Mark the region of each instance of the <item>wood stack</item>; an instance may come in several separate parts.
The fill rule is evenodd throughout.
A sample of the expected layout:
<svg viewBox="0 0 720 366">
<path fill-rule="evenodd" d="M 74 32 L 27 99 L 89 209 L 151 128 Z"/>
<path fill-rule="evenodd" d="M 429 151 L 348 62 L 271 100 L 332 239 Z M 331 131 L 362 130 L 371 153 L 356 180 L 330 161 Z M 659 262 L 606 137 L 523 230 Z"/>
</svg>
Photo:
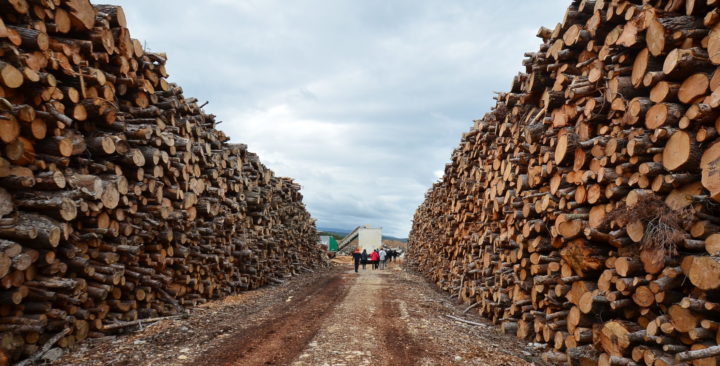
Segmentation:
<svg viewBox="0 0 720 366">
<path fill-rule="evenodd" d="M 140 42 L 130 37 L 121 7 L 89 4 L 88 0 L 11 0 L 0 2 L 0 286 L 0 364 L 31 355 L 55 334 L 63 335 L 57 342 L 62 347 L 120 328 L 138 319 L 177 314 L 182 308 L 250 289 L 325 265 L 324 254 L 318 249 L 315 225 L 303 204 L 299 185 L 287 178 L 276 177 L 244 145 L 227 143 L 228 138 L 216 128 L 215 116 L 203 113 L 195 98 L 184 98 L 181 88 L 166 81 L 165 54 L 144 52 Z"/>
<path fill-rule="evenodd" d="M 445 178 L 431 188 L 415 216 L 408 246 L 413 264 L 436 284 L 519 338 L 548 343 L 547 361 L 577 365 L 717 365 L 720 352 L 720 142 L 720 2 L 713 0 L 573 0 L 562 22 L 552 29 L 541 28 L 537 36 L 544 40 L 538 52 L 526 53 L 526 71 L 515 78 L 510 92 L 497 95 L 497 105 L 465 134 L 445 170 Z"/>
</svg>

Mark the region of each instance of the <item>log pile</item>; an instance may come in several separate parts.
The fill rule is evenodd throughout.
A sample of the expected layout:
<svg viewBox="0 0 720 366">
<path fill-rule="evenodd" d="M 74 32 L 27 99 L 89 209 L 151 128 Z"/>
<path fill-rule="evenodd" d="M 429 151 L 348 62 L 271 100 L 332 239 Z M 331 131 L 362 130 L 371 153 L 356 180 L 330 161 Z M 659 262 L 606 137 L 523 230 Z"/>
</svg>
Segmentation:
<svg viewBox="0 0 720 366">
<path fill-rule="evenodd" d="M 229 138 L 216 128 L 215 116 L 203 112 L 196 98 L 184 98 L 182 88 L 166 81 L 165 54 L 145 52 L 139 41 L 130 37 L 122 7 L 90 4 L 88 0 L 10 0 L 0 2 L 0 288 L 0 364 L 32 355 L 56 334 L 59 346 L 68 347 L 88 337 L 103 336 L 139 319 L 173 315 L 187 307 L 270 283 L 326 264 L 324 254 L 318 249 L 315 224 L 303 204 L 298 184 L 287 178 L 275 177 L 245 145 L 228 143 Z"/>
<path fill-rule="evenodd" d="M 441 181 L 433 185 L 415 215 L 409 242 L 410 259 L 415 267 L 444 290 L 519 338 L 548 344 L 547 361 L 575 365 L 717 365 L 720 352 L 720 142 L 720 2 L 713 0 L 573 0 L 562 22 L 553 29 L 541 28 L 537 36 L 543 40 L 539 51 L 525 54 L 525 72 L 514 78 L 510 92 L 497 94 L 495 107 L 464 134 Z"/>
</svg>

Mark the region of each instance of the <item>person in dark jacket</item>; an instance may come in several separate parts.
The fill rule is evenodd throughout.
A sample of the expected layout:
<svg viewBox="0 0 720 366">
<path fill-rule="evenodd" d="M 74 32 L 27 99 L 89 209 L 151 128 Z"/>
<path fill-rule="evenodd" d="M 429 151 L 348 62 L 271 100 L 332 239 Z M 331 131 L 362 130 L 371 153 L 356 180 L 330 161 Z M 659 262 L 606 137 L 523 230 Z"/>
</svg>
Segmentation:
<svg viewBox="0 0 720 366">
<path fill-rule="evenodd" d="M 360 248 L 356 248 L 354 252 L 353 253 L 354 265 L 354 269 L 357 274 L 358 270 L 360 263 L 361 259 L 361 255 Z"/>
<path fill-rule="evenodd" d="M 368 255 L 366 249 L 363 249 L 363 250 L 361 254 L 361 259 L 363 270 L 367 269 L 366 268 L 366 264 L 368 260 Z"/>
</svg>

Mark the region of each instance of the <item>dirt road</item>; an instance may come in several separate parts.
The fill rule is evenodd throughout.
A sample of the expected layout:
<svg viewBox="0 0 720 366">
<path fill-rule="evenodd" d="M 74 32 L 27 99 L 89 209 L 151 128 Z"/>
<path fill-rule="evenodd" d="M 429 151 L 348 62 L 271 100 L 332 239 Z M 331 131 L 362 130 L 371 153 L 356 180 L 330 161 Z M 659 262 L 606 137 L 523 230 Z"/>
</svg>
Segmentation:
<svg viewBox="0 0 720 366">
<path fill-rule="evenodd" d="M 362 270 L 357 275 L 347 266 L 340 266 L 326 272 L 302 276 L 283 285 L 253 291 L 194 309 L 187 318 L 163 321 L 129 335 L 105 338 L 89 342 L 73 353 L 59 360 L 55 364 L 88 365 L 290 365 L 297 366 L 334 365 L 530 365 L 531 355 L 517 339 L 500 334 L 491 326 L 474 326 L 449 319 L 446 315 L 454 315 L 478 322 L 483 320 L 469 314 L 462 314 L 462 308 L 455 305 L 443 294 L 436 291 L 420 277 L 406 272 L 395 266 L 385 270 Z"/>
</svg>

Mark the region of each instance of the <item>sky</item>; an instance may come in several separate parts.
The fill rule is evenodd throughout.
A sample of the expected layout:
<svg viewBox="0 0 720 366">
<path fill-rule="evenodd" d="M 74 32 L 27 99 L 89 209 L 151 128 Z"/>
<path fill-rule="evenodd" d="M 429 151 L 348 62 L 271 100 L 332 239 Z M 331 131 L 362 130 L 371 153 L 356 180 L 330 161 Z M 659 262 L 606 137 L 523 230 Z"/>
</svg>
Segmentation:
<svg viewBox="0 0 720 366">
<path fill-rule="evenodd" d="M 534 37 L 541 25 L 552 29 L 562 18 L 570 0 L 461 0 L 449 1 L 427 0 L 114 0 L 125 12 L 132 37 L 140 40 L 149 52 L 167 52 L 169 80 L 182 86 L 186 96 L 209 102 L 204 111 L 217 115 L 218 127 L 231 137 L 231 142 L 244 143 L 277 175 L 292 177 L 301 185 L 305 204 L 319 227 L 350 229 L 363 224 L 382 227 L 385 235 L 407 237 L 415 210 L 432 184 L 439 179 L 462 135 L 492 107 L 494 91 L 508 91 L 513 77 L 522 69 L 523 52 L 537 51 L 541 39 Z"/>
</svg>

